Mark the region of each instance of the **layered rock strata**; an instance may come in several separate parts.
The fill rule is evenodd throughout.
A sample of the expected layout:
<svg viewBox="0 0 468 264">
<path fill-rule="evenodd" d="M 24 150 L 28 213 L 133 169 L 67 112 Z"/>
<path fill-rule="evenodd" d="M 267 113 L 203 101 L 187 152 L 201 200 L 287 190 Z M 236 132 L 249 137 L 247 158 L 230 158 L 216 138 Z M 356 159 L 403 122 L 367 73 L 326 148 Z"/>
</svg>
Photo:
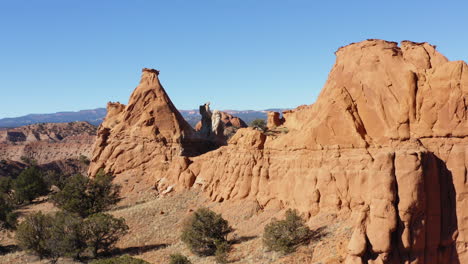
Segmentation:
<svg viewBox="0 0 468 264">
<path fill-rule="evenodd" d="M 94 142 L 96 133 L 96 127 L 86 122 L 73 122 L 69 123 L 44 123 L 31 125 L 15 128 L 10 128 L 0 131 L 0 160 L 5 160 L 20 161 L 25 158 L 33 159 L 39 164 L 44 164 L 59 160 L 72 159 L 78 159 L 81 155 L 90 156 L 92 151 L 92 146 Z"/>
</svg>

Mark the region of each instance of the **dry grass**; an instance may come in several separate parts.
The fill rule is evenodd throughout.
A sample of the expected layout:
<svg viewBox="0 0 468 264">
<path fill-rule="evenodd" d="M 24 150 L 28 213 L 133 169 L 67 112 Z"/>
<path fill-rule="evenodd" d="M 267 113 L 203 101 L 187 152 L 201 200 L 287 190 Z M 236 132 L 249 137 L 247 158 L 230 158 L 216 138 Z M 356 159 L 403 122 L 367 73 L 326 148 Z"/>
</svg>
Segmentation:
<svg viewBox="0 0 468 264">
<path fill-rule="evenodd" d="M 191 253 L 179 238 L 183 221 L 194 211 L 203 205 L 223 215 L 236 231 L 229 238 L 233 244 L 228 258 L 229 263 L 240 264 L 253 264 L 274 263 L 278 264 L 311 263 L 343 263 L 347 243 L 351 233 L 350 225 L 345 217 L 339 218 L 334 215 L 319 214 L 307 222 L 313 230 L 319 230 L 320 234 L 308 245 L 301 247 L 294 253 L 283 257 L 279 253 L 265 251 L 262 244 L 262 235 L 264 226 L 268 223 L 272 217 L 283 218 L 284 210 L 280 208 L 260 208 L 255 201 L 244 201 L 217 203 L 207 201 L 204 195 L 194 190 L 184 192 L 174 193 L 166 197 L 154 198 L 138 204 L 123 206 L 109 212 L 118 217 L 124 217 L 130 228 L 129 233 L 120 240 L 117 245 L 118 249 L 114 254 L 129 254 L 135 257 L 143 259 L 151 263 L 169 263 L 169 256 L 177 252 L 187 256 L 195 264 L 208 264 L 215 263 L 214 257 L 198 257 Z M 0 264 L 7 263 L 31 263 L 36 264 L 49 262 L 29 255 L 11 246 L 11 252 L 0 256 Z M 45 202 L 28 206 L 22 210 L 23 215 L 39 209 L 48 212 L 56 210 L 50 203 Z M 67 259 L 62 259 L 58 263 L 66 264 L 77 263 Z M 11 238 L 7 241 L 0 241 L 4 245 L 11 245 L 15 242 Z"/>
</svg>

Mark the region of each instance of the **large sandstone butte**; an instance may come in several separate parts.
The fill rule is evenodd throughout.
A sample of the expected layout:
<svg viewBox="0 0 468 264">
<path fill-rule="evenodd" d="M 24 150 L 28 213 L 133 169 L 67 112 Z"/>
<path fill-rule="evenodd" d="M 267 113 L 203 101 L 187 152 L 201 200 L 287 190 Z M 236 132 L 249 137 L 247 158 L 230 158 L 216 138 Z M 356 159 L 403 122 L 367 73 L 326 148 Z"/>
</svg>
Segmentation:
<svg viewBox="0 0 468 264">
<path fill-rule="evenodd" d="M 368 40 L 340 48 L 336 53 L 336 62 L 322 91 L 315 104 L 284 112 L 284 126 L 289 132 L 271 137 L 250 128 L 240 129 L 230 140 L 228 145 L 200 155 L 190 155 L 183 150 L 190 144 L 193 133 L 172 104 L 157 79 L 157 71 L 144 70 L 141 83 L 132 95 L 128 106 L 108 104 L 108 115 L 99 130 L 90 171 L 93 175 L 100 167 L 117 175 L 117 180 L 124 183 L 127 197 L 139 193 L 141 185 L 154 186 L 163 193 L 173 189 L 202 188 L 213 201 L 226 202 L 230 200 L 248 199 L 257 201 L 261 208 L 274 204 L 295 208 L 311 216 L 326 212 L 349 216 L 356 223 L 349 242 L 346 263 L 468 263 L 468 109 L 468 65 L 461 61 L 449 61 L 429 44 L 404 41 L 400 44 L 381 40 Z"/>
</svg>

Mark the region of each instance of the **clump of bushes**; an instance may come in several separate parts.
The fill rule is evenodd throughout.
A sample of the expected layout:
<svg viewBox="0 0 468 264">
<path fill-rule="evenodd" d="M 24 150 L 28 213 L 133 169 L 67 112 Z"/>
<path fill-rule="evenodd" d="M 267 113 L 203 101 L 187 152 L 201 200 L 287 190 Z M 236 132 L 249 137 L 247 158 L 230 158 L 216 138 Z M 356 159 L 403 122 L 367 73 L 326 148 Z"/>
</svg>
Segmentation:
<svg viewBox="0 0 468 264">
<path fill-rule="evenodd" d="M 170 255 L 170 264 L 191 264 L 190 260 L 185 256 L 181 254 L 177 253 L 178 254 L 174 254 Z"/>
<path fill-rule="evenodd" d="M 101 252 L 109 252 L 115 244 L 119 238 L 127 232 L 128 228 L 123 218 L 116 218 L 107 214 L 100 214 L 92 216 L 86 219 L 81 218 L 76 215 L 66 212 L 58 212 L 52 215 L 48 215 L 38 212 L 28 216 L 18 227 L 16 234 L 16 239 L 20 247 L 37 255 L 41 258 L 48 258 L 55 260 L 61 257 L 71 257 L 79 260 L 84 250 L 89 250 L 94 258 Z"/>
<path fill-rule="evenodd" d="M 150 263 L 141 259 L 135 258 L 128 255 L 123 255 L 125 256 L 115 257 L 111 258 L 94 260 L 95 261 L 90 262 L 90 264 L 150 264 Z"/>
<path fill-rule="evenodd" d="M 54 262 L 60 257 L 71 257 L 78 260 L 85 252 L 89 256 L 95 257 L 102 253 L 107 253 L 113 248 L 120 237 L 127 233 L 128 227 L 123 218 L 116 218 L 109 214 L 101 213 L 119 200 L 118 196 L 120 187 L 112 183 L 113 175 L 99 173 L 93 180 L 81 175 L 76 175 L 67 179 L 62 190 L 53 195 L 52 199 L 62 211 L 52 214 L 45 214 L 38 212 L 30 215 L 17 227 L 16 238 L 20 247 L 37 255 L 41 258 L 49 258 Z"/>
<path fill-rule="evenodd" d="M 310 229 L 306 225 L 304 220 L 299 216 L 297 211 L 290 209 L 286 211 L 285 220 L 279 220 L 273 219 L 272 222 L 265 226 L 264 231 L 263 238 L 263 242 L 267 249 L 280 252 L 287 254 L 295 251 L 295 250 L 299 245 L 307 243 L 309 241 L 311 233 Z"/>
<path fill-rule="evenodd" d="M 208 256 L 216 254 L 218 262 L 227 256 L 229 248 L 227 237 L 228 234 L 233 231 L 226 220 L 222 218 L 222 216 L 206 208 L 200 208 L 189 218 L 184 227 L 182 232 L 181 239 L 190 249 L 194 253 L 200 256 Z"/>
</svg>

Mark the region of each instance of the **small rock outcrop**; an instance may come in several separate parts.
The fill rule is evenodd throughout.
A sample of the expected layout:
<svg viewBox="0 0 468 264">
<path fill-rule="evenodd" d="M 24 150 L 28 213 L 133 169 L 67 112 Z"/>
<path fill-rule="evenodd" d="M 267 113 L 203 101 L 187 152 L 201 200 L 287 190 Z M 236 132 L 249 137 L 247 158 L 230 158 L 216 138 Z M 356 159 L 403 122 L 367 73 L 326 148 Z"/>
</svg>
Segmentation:
<svg viewBox="0 0 468 264">
<path fill-rule="evenodd" d="M 269 111 L 267 115 L 267 128 L 269 129 L 273 129 L 280 126 L 285 122 L 284 117 L 280 117 L 280 113 L 279 112 Z"/>
<path fill-rule="evenodd" d="M 201 120 L 196 124 L 195 129 L 202 137 L 212 141 L 216 144 L 220 146 L 227 144 L 227 140 L 233 136 L 239 128 L 244 128 L 248 125 L 241 119 L 223 111 L 215 110 L 212 113 L 209 106 L 210 104 L 209 102 L 199 106 L 201 116 L 202 116 Z"/>
</svg>

